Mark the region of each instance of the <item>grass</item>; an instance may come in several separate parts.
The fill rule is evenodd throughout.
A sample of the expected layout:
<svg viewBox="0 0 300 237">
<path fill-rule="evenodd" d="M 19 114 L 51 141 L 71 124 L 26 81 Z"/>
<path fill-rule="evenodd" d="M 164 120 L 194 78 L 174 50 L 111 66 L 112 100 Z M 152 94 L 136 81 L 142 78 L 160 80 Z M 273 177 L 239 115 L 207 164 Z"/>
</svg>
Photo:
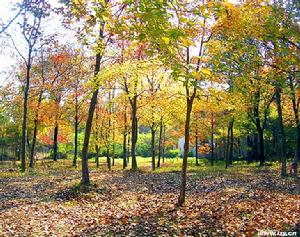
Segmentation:
<svg viewBox="0 0 300 237">
<path fill-rule="evenodd" d="M 224 161 L 215 161 L 213 166 L 211 166 L 210 161 L 206 159 L 199 159 L 199 165 L 195 166 L 195 158 L 189 157 L 188 160 L 188 173 L 195 173 L 200 176 L 206 176 L 204 175 L 214 174 L 215 176 L 235 174 L 245 175 L 250 174 L 253 172 L 260 172 L 268 169 L 276 172 L 279 170 L 279 166 L 278 162 L 273 162 L 267 167 L 260 167 L 258 162 L 247 163 L 244 161 L 235 161 L 233 165 L 226 169 Z M 54 175 L 58 172 L 63 172 L 79 170 L 81 169 L 81 160 L 79 159 L 76 167 L 72 167 L 72 160 L 68 159 L 60 160 L 57 163 L 49 159 L 37 161 L 36 165 L 34 169 L 28 167 L 25 172 L 20 172 L 19 165 L 20 167 L 20 162 L 16 161 L 16 166 L 11 167 L 6 164 L 0 164 L 0 170 L 1 168 L 0 178 L 13 178 L 27 176 L 49 176 Z M 158 173 L 175 172 L 180 172 L 182 165 L 182 158 L 166 158 L 164 164 L 161 160 L 161 167 L 152 171 L 152 159 L 149 157 L 137 157 L 138 169 L 142 172 Z M 91 171 L 109 171 L 106 162 L 106 157 L 99 157 L 99 168 L 97 169 L 94 159 L 89 159 L 89 167 Z M 123 169 L 123 159 L 117 158 L 114 166 L 111 166 L 111 171 L 119 171 Z M 127 170 L 131 170 L 131 163 L 130 161 L 126 169 Z"/>
<path fill-rule="evenodd" d="M 73 167 L 71 159 L 64 159 L 56 162 L 49 160 L 38 161 L 34 169 L 28 167 L 26 171 L 22 173 L 19 168 L 19 161 L 17 161 L 15 167 L 10 167 L 5 164 L 0 163 L 0 168 L 1 170 L 0 177 L 4 178 L 8 178 L 24 176 L 47 176 L 52 175 L 58 171 L 72 171 L 81 169 L 81 160 L 78 160 L 77 167 Z M 260 167 L 258 162 L 253 162 L 249 164 L 243 161 L 235 161 L 233 165 L 226 170 L 224 161 L 215 161 L 213 166 L 210 165 L 210 161 L 206 159 L 199 159 L 199 165 L 196 167 L 194 158 L 188 158 L 188 172 L 218 173 L 236 173 L 247 174 L 253 171 L 257 172 L 265 170 L 278 170 L 280 164 L 277 162 L 273 162 L 272 164 L 265 167 Z M 156 168 L 153 172 L 151 169 L 152 165 L 151 157 L 137 157 L 138 169 L 142 172 L 158 173 L 171 172 L 177 172 L 181 171 L 182 159 L 180 158 L 165 159 L 165 163 L 161 163 L 161 168 Z M 108 171 L 105 157 L 100 157 L 99 162 L 99 168 L 97 168 L 93 159 L 89 159 L 89 167 L 91 171 Z M 123 169 L 123 159 L 115 159 L 115 165 L 111 167 L 111 171 L 119 171 Z M 127 166 L 126 170 L 131 170 L 131 161 Z"/>
</svg>

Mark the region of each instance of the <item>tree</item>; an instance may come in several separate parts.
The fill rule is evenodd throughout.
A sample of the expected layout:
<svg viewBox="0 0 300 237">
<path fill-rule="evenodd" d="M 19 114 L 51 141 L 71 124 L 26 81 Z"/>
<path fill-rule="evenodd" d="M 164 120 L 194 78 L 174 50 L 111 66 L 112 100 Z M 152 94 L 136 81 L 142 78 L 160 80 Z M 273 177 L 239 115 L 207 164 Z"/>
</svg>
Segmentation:
<svg viewBox="0 0 300 237">
<path fill-rule="evenodd" d="M 94 87 L 90 102 L 85 129 L 85 134 L 82 151 L 82 184 L 86 186 L 90 185 L 88 162 L 88 151 L 94 113 L 96 107 L 99 90 L 99 86 L 97 78 L 100 71 L 100 67 L 103 59 L 107 52 L 106 52 L 108 45 L 113 41 L 111 40 L 116 31 L 116 25 L 125 7 L 123 4 L 118 4 L 114 6 L 111 4 L 110 0 L 88 2 L 81 2 L 73 0 L 74 1 L 66 1 L 66 5 L 68 10 L 68 16 L 80 20 L 85 19 L 83 26 L 87 36 L 91 36 L 92 29 L 98 29 L 98 35 L 96 38 L 96 44 L 94 48 L 96 56 L 94 70 L 94 74 L 92 81 Z M 83 39 L 84 42 L 89 42 L 89 40 L 82 31 L 78 33 Z M 85 18 L 88 14 L 89 18 Z"/>
<path fill-rule="evenodd" d="M 33 52 L 36 45 L 41 35 L 42 20 L 49 15 L 50 6 L 46 0 L 38 1 L 38 2 L 30 0 L 24 0 L 19 6 L 21 11 L 24 7 L 24 11 L 22 14 L 23 19 L 21 23 L 20 23 L 22 34 L 27 44 L 27 56 L 25 57 L 20 51 L 17 47 L 13 39 L 9 34 L 9 36 L 15 48 L 23 60 L 26 66 L 26 79 L 24 87 L 23 115 L 22 130 L 21 160 L 21 170 L 25 172 L 26 166 L 26 142 L 27 122 L 28 100 L 30 81 L 30 75 L 33 58 Z"/>
</svg>

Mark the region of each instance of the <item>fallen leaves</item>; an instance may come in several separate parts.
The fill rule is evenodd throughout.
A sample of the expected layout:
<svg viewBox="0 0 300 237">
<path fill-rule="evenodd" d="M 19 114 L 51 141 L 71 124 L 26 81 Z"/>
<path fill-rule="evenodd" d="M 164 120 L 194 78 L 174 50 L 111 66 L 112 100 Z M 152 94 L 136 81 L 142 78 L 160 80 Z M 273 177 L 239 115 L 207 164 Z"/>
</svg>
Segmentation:
<svg viewBox="0 0 300 237">
<path fill-rule="evenodd" d="M 88 193 L 83 192 L 78 185 L 80 177 L 75 169 L 71 171 L 44 176 L 19 177 L 7 179 L 0 179 L 0 230 L 1 236 L 251 236 L 256 235 L 258 230 L 265 229 L 284 230 L 288 228 L 294 228 L 300 221 L 300 199 L 298 183 L 290 181 L 289 185 L 275 174 L 264 172 L 257 174 L 238 175 L 234 174 L 225 176 L 213 174 L 199 176 L 197 172 L 188 174 L 187 200 L 186 205 L 181 208 L 176 207 L 180 173 L 176 172 L 169 173 L 127 172 L 116 171 L 112 172 L 92 172 L 91 177 L 93 185 Z"/>
</svg>

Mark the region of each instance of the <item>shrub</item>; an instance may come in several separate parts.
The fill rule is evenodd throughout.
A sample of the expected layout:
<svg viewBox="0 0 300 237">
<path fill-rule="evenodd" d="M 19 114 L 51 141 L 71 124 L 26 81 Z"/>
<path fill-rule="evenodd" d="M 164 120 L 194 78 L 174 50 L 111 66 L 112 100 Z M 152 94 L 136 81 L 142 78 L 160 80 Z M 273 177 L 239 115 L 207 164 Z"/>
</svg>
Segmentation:
<svg viewBox="0 0 300 237">
<path fill-rule="evenodd" d="M 179 149 L 170 149 L 172 150 L 168 150 L 165 155 L 165 157 L 170 158 L 175 158 L 179 156 Z"/>
</svg>

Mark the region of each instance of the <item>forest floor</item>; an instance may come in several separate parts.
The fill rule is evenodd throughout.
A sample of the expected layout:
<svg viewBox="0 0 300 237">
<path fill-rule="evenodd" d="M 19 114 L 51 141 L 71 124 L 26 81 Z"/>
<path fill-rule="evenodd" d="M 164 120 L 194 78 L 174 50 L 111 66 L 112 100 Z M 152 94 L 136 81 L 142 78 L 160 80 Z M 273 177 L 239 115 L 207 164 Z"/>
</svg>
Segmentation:
<svg viewBox="0 0 300 237">
<path fill-rule="evenodd" d="M 225 171 L 222 164 L 211 167 L 202 160 L 199 167 L 192 164 L 192 157 L 189 166 L 186 202 L 185 206 L 180 208 L 176 206 L 180 181 L 180 160 L 166 160 L 160 169 L 153 172 L 149 170 L 151 166 L 150 159 L 141 158 L 137 161 L 141 170 L 135 173 L 128 170 L 121 171 L 121 160 L 116 160 L 116 164 L 110 172 L 105 167 L 104 159 L 101 159 L 101 167 L 97 170 L 91 161 L 91 178 L 92 186 L 89 192 L 83 192 L 79 185 L 81 175 L 80 169 L 71 167 L 71 161 L 67 160 L 58 162 L 46 161 L 38 163 L 36 171 L 29 171 L 24 174 L 0 166 L 0 236 L 146 236 L 257 236 L 259 230 L 290 231 L 297 231 L 300 237 L 300 182 L 291 178 L 280 178 L 279 164 L 259 168 L 255 165 L 237 164 Z"/>
</svg>

